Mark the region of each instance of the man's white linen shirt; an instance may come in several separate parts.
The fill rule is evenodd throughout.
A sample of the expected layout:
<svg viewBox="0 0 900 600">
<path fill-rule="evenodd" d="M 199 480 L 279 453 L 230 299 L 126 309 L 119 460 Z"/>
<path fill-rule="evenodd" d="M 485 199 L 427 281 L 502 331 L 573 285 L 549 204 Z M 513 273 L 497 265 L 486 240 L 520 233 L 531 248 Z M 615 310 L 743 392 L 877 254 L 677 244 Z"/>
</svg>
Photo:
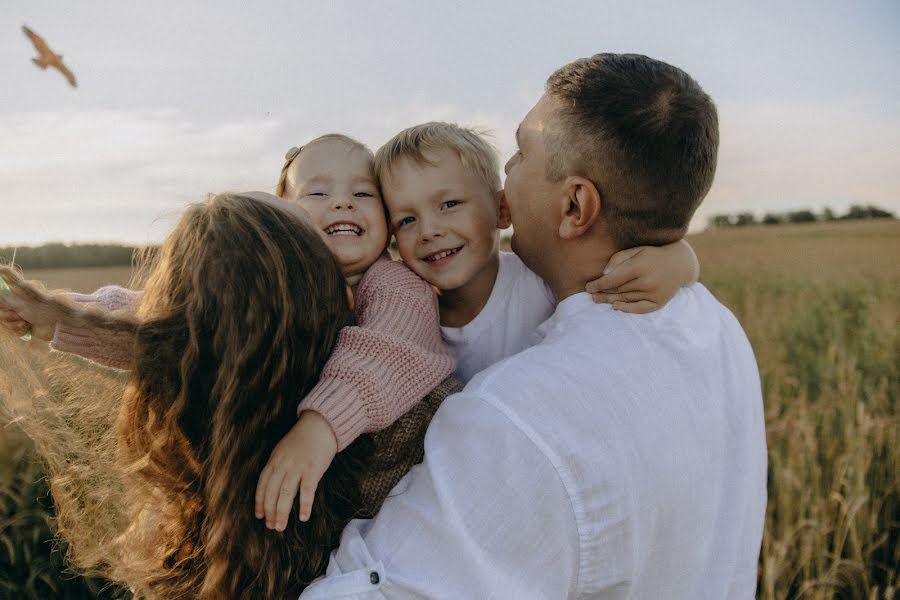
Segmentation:
<svg viewBox="0 0 900 600">
<path fill-rule="evenodd" d="M 465 384 L 476 374 L 499 361 L 525 349 L 534 343 L 534 332 L 553 312 L 556 304 L 552 293 L 540 277 L 527 268 L 518 256 L 509 252 L 500 252 L 497 276 L 488 301 L 476 317 L 463 327 L 441 327 L 443 340 L 457 360 L 456 377 Z"/>
<path fill-rule="evenodd" d="M 630 315 L 594 303 L 586 292 L 566 298 L 540 330 L 543 341 L 477 375 L 463 391 L 447 399 L 436 413 L 425 440 L 425 460 L 397 485 L 374 520 L 354 520 L 345 528 L 339 548 L 333 553 L 325 576 L 306 589 L 302 599 L 341 598 L 530 599 L 557 598 L 716 599 L 753 597 L 766 502 L 766 448 L 759 378 L 752 350 L 737 321 L 701 284 L 682 289 L 665 308 L 647 315 Z"/>
</svg>

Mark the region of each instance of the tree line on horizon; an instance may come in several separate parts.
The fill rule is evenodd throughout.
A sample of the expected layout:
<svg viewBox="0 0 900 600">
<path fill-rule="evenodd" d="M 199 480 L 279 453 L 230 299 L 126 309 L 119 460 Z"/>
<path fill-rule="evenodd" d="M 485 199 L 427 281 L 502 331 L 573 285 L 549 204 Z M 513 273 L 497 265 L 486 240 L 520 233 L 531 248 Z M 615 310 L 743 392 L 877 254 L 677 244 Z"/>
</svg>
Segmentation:
<svg viewBox="0 0 900 600">
<path fill-rule="evenodd" d="M 15 256 L 15 265 L 23 269 L 81 268 L 92 267 L 133 266 L 135 253 L 143 248 L 118 244 L 67 244 L 59 242 L 53 242 L 38 246 L 0 247 L 0 264 L 10 264 Z M 759 219 L 753 212 L 743 212 L 735 214 L 720 214 L 710 217 L 708 223 L 710 228 L 721 228 L 754 225 L 770 225 L 868 219 L 896 219 L 895 215 L 889 211 L 873 206 L 853 205 L 844 215 L 837 215 L 831 208 L 825 208 L 819 215 L 810 210 L 802 210 L 779 213 L 766 213 Z"/>
<path fill-rule="evenodd" d="M 829 222 L 834 221 L 870 219 L 892 219 L 896 218 L 894 214 L 888 211 L 872 205 L 853 205 L 844 215 L 838 215 L 830 208 L 825 208 L 821 213 L 817 214 L 811 210 L 801 210 L 778 213 L 766 213 L 759 219 L 753 212 L 743 212 L 735 214 L 720 214 L 711 216 L 708 221 L 709 228 L 735 227 L 753 225 L 775 225 L 793 223 Z"/>
<path fill-rule="evenodd" d="M 0 264 L 11 264 L 14 256 L 16 266 L 25 269 L 74 268 L 118 266 L 131 266 L 137 247 L 114 244 L 66 244 L 58 242 L 53 242 L 38 246 L 0 247 Z"/>
</svg>

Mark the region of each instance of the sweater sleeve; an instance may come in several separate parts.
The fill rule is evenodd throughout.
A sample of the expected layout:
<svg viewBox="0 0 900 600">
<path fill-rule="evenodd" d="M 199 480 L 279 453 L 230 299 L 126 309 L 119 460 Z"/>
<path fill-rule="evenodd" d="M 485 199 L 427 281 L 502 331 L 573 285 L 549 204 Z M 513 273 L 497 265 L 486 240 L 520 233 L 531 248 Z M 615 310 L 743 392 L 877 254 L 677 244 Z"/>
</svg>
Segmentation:
<svg viewBox="0 0 900 600">
<path fill-rule="evenodd" d="M 401 263 L 384 259 L 377 262 L 370 268 L 357 290 L 356 325 L 342 328 L 333 353 L 323 369 L 319 382 L 301 402 L 298 411 L 316 410 L 331 424 L 338 442 L 338 450 L 342 450 L 362 433 L 381 430 L 394 422 L 449 375 L 455 369 L 455 359 L 443 343 L 440 334 L 436 296 L 431 287 Z"/>
<path fill-rule="evenodd" d="M 133 364 L 133 352 L 134 338 L 132 333 L 106 330 L 99 327 L 80 327 L 58 324 L 50 345 L 53 350 L 75 354 L 106 367 L 122 370 L 129 370 Z M 102 287 L 92 294 L 69 294 L 70 299 L 80 303 L 92 303 L 111 311 L 122 311 L 135 314 L 144 293 L 115 286 Z"/>
</svg>

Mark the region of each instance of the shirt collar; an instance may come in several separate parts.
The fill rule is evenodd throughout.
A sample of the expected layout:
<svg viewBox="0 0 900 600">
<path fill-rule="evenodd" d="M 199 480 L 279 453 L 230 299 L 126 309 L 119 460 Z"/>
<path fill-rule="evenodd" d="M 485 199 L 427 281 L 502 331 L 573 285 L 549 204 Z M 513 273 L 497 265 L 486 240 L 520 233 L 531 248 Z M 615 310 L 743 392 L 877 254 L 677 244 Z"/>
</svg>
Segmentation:
<svg viewBox="0 0 900 600">
<path fill-rule="evenodd" d="M 584 292 L 580 292 L 572 295 L 559 302 L 554 313 L 536 329 L 537 337 L 542 340 L 554 329 L 560 324 L 566 321 L 571 317 L 590 307 L 603 308 L 593 302 L 591 294 Z M 606 308 L 611 308 L 610 305 L 605 305 Z"/>
</svg>

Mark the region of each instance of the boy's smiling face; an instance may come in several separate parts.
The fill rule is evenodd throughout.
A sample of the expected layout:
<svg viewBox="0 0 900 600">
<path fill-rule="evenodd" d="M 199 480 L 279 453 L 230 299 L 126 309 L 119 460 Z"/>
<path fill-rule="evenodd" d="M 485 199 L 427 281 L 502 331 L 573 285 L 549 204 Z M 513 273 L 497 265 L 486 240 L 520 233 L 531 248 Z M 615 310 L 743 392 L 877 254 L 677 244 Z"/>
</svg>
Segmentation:
<svg viewBox="0 0 900 600">
<path fill-rule="evenodd" d="M 425 158 L 432 164 L 421 165 L 407 158 L 400 160 L 383 179 L 382 186 L 401 257 L 407 266 L 428 282 L 442 290 L 454 290 L 478 280 L 498 254 L 498 229 L 509 225 L 505 212 L 498 209 L 497 193 L 489 188 L 481 177 L 465 167 L 454 151 L 448 149 L 425 153 Z"/>
<path fill-rule="evenodd" d="M 371 157 L 366 151 L 341 140 L 323 140 L 304 147 L 287 172 L 287 200 L 298 203 L 308 212 L 313 223 L 323 231 L 327 244 L 338 260 L 346 277 L 362 274 L 386 249 L 388 232 L 384 209 L 372 169 Z"/>
</svg>

